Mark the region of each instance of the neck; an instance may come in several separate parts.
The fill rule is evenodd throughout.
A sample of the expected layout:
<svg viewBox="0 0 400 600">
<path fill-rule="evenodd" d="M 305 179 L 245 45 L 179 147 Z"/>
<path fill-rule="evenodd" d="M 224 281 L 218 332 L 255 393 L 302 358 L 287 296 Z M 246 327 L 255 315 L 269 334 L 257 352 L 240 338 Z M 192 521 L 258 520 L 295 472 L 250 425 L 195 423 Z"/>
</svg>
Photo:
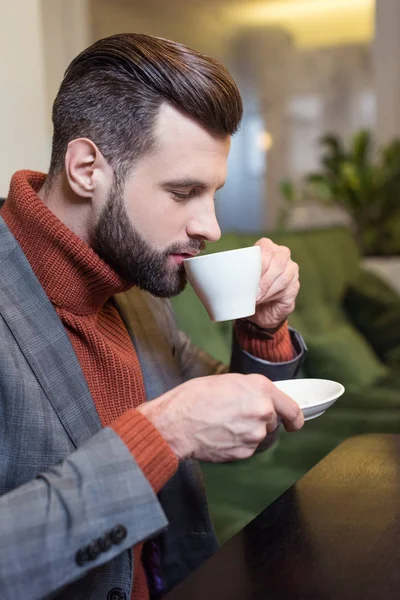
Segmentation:
<svg viewBox="0 0 400 600">
<path fill-rule="evenodd" d="M 38 196 L 38 192 L 43 189 L 45 175 L 29 171 L 19 171 L 12 177 L 9 194 L 2 210 L 1 215 L 21 247 L 35 274 L 50 300 L 56 306 L 77 314 L 91 314 L 96 312 L 110 297 L 131 287 L 82 240 L 55 215 Z M 53 191 L 50 201 L 58 207 L 63 206 Z"/>
<path fill-rule="evenodd" d="M 42 201 L 46 206 L 56 217 L 82 240 L 91 247 L 92 232 L 94 231 L 96 220 L 93 209 L 91 199 L 80 197 L 72 192 L 64 173 L 53 178 L 49 185 L 45 182 L 37 194 Z"/>
</svg>

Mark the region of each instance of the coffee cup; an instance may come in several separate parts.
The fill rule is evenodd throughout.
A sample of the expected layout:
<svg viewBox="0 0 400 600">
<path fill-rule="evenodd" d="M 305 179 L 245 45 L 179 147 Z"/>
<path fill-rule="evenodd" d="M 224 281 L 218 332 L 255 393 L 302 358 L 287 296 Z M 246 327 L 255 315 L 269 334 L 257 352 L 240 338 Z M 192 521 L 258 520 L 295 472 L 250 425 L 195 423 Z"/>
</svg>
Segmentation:
<svg viewBox="0 0 400 600">
<path fill-rule="evenodd" d="M 184 260 L 184 266 L 188 279 L 204 306 L 209 316 L 212 321 L 226 321 L 250 316 L 254 314 L 256 309 L 256 301 L 261 275 L 261 250 L 259 246 L 248 247 L 189 258 Z"/>
</svg>

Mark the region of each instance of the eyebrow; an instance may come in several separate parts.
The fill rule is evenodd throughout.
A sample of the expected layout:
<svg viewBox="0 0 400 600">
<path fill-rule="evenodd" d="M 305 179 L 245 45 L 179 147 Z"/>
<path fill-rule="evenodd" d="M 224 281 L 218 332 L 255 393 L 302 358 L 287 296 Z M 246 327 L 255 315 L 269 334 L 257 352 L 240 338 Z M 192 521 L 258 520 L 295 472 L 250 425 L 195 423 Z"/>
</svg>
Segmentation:
<svg viewBox="0 0 400 600">
<path fill-rule="evenodd" d="M 178 179 L 164 182 L 160 185 L 165 188 L 199 188 L 205 190 L 209 187 L 204 181 L 194 179 L 184 178 Z M 224 183 L 217 187 L 217 190 L 221 189 L 224 185 Z"/>
</svg>

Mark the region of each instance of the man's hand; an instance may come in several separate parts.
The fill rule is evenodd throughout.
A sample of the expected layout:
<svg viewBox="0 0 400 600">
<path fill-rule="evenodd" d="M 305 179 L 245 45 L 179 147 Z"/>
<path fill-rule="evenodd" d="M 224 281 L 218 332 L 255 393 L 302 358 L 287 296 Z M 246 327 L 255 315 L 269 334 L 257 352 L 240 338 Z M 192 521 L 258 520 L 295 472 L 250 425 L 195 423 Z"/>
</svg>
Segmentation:
<svg viewBox="0 0 400 600">
<path fill-rule="evenodd" d="M 257 374 L 245 375 L 232 373 L 192 379 L 178 386 L 155 400 L 144 403 L 138 408 L 154 425 L 180 459 L 192 458 L 212 462 L 222 462 L 247 458 L 252 455 L 267 434 L 276 429 L 279 416 L 288 432 L 300 429 L 305 421 L 297 404 L 277 388 L 266 377 Z"/>
<path fill-rule="evenodd" d="M 277 245 L 268 239 L 262 238 L 255 244 L 261 247 L 262 263 L 262 271 L 255 315 L 247 319 L 264 329 L 274 329 L 284 322 L 294 309 L 297 295 L 300 287 L 299 280 L 299 266 L 291 259 L 290 250 L 286 247 Z"/>
</svg>

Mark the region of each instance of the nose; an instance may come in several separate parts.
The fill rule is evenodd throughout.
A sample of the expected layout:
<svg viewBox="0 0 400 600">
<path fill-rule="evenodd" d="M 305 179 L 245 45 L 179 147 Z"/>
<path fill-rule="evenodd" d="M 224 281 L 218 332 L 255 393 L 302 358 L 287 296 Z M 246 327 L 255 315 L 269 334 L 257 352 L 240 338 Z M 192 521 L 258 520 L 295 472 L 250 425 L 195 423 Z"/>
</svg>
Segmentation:
<svg viewBox="0 0 400 600">
<path fill-rule="evenodd" d="M 221 236 L 221 230 L 216 217 L 214 205 L 214 200 L 206 208 L 203 204 L 201 211 L 198 211 L 187 224 L 187 233 L 189 237 L 196 238 L 200 238 L 212 242 L 218 241 Z"/>
</svg>

